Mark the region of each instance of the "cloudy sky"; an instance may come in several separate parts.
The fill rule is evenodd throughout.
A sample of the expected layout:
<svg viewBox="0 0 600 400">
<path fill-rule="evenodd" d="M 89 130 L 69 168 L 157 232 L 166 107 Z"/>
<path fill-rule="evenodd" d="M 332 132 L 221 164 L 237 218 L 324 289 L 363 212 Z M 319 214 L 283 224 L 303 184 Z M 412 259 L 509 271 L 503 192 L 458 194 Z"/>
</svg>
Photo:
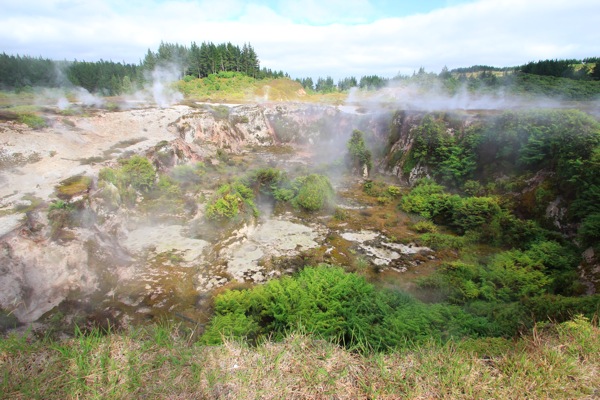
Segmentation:
<svg viewBox="0 0 600 400">
<path fill-rule="evenodd" d="M 436 73 L 445 65 L 451 68 L 475 65 L 511 66 L 548 58 L 582 58 L 600 55 L 600 0 L 352 0 L 260 0 L 252 1 L 230 0 L 0 0 L 0 52 L 58 59 L 95 61 L 100 59 L 138 63 L 148 49 L 156 50 L 161 40 L 188 45 L 193 41 L 231 42 L 241 46 L 246 42 L 251 43 L 259 56 L 262 66 L 287 72 L 293 77 L 331 76 L 338 79 L 348 76 L 410 74 L 421 67 Z"/>
</svg>

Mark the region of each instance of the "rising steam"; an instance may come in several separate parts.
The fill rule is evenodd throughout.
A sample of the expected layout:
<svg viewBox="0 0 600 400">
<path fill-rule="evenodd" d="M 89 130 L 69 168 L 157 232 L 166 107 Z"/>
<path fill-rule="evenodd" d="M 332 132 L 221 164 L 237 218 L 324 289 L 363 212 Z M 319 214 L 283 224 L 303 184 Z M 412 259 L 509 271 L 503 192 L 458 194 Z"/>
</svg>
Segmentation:
<svg viewBox="0 0 600 400">
<path fill-rule="evenodd" d="M 181 68 L 172 64 L 164 67 L 158 67 L 153 70 L 151 74 L 151 86 L 150 91 L 155 104 L 162 108 L 168 107 L 182 100 L 184 96 L 173 87 L 173 83 L 180 79 L 180 74 Z"/>
<path fill-rule="evenodd" d="M 417 83 L 393 82 L 386 87 L 373 92 L 366 92 L 354 87 L 349 94 L 345 104 L 363 107 L 370 110 L 380 107 L 382 103 L 400 110 L 432 111 L 506 110 L 524 108 L 546 108 L 567 107 L 557 99 L 519 95 L 508 92 L 505 88 L 483 92 L 474 92 L 468 89 L 466 84 L 461 85 L 452 95 L 440 82 L 435 82 L 425 87 Z"/>
</svg>

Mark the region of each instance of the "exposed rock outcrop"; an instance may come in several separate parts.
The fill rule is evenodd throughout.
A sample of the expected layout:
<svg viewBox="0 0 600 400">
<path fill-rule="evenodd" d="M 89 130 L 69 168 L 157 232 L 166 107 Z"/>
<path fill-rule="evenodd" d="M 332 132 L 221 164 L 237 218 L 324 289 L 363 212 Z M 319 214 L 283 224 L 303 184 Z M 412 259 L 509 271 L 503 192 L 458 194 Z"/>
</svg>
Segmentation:
<svg viewBox="0 0 600 400">
<path fill-rule="evenodd" d="M 245 146 L 269 146 L 279 144 L 306 144 L 335 142 L 342 146 L 352 130 L 358 127 L 368 130 L 373 137 L 378 138 L 386 133 L 388 121 L 379 114 L 360 114 L 346 113 L 333 106 L 317 105 L 297 103 L 284 103 L 280 104 L 270 104 L 227 106 L 215 106 L 207 105 L 181 117 L 171 124 L 177 131 L 181 139 L 188 143 L 210 143 L 233 152 L 240 152 Z"/>
</svg>

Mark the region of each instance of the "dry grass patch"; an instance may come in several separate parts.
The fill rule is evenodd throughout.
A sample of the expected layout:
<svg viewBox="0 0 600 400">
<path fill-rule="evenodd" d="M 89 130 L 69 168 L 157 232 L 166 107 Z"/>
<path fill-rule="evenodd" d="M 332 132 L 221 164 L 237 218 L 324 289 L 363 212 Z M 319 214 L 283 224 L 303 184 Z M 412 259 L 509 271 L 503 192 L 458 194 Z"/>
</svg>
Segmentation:
<svg viewBox="0 0 600 400">
<path fill-rule="evenodd" d="M 26 337 L 11 336 L 0 340 L 0 399 L 26 399 L 33 398 L 56 399 L 94 398 L 113 399 L 208 399 L 360 399 L 364 398 L 395 399 L 399 398 L 416 399 L 446 398 L 459 399 L 488 398 L 574 399 L 597 398 L 600 394 L 600 328 L 582 317 L 576 317 L 571 321 L 553 326 L 540 327 L 523 339 L 471 339 L 442 345 L 432 342 L 422 346 L 386 354 L 357 355 L 327 342 L 302 335 L 291 335 L 281 343 L 266 342 L 256 347 L 229 341 L 221 346 L 198 346 L 192 342 L 192 332 L 177 326 L 163 325 L 104 335 L 94 330 L 63 341 L 36 340 Z"/>
</svg>

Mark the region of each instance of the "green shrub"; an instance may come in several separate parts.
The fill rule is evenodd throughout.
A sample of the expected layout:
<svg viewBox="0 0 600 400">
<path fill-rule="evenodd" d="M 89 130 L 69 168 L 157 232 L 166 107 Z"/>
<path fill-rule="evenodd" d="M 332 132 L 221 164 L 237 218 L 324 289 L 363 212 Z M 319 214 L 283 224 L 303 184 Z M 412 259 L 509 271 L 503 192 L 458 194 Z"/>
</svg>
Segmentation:
<svg viewBox="0 0 600 400">
<path fill-rule="evenodd" d="M 530 243 L 544 239 L 547 234 L 547 232 L 540 228 L 536 222 L 531 220 L 525 220 L 518 218 L 507 210 L 501 210 L 501 212 L 495 215 L 488 224 L 484 224 L 478 228 L 482 240 L 498 246 L 508 246 L 518 248 L 526 248 Z"/>
<path fill-rule="evenodd" d="M 452 196 L 444 192 L 444 187 L 429 179 L 420 179 L 410 192 L 402 197 L 399 207 L 406 212 L 418 214 L 422 217 L 432 219 L 434 218 L 448 220 L 448 203 L 452 202 Z"/>
<path fill-rule="evenodd" d="M 384 196 L 380 196 L 376 198 L 378 204 L 383 205 L 390 203 L 391 199 L 390 197 Z"/>
<path fill-rule="evenodd" d="M 466 244 L 467 240 L 465 237 L 446 234 L 438 233 L 430 232 L 432 233 L 425 233 L 419 237 L 419 242 L 423 245 L 431 248 L 434 250 L 441 250 L 448 249 L 459 250 L 463 248 Z"/>
<path fill-rule="evenodd" d="M 347 145 L 350 157 L 350 162 L 353 168 L 357 169 L 359 174 L 362 175 L 363 171 L 363 166 L 366 166 L 369 172 L 372 168 L 371 151 L 367 148 L 364 139 L 364 133 L 358 130 L 354 130 L 351 137 L 348 142 Z"/>
<path fill-rule="evenodd" d="M 419 233 L 437 233 L 438 229 L 436 225 L 432 222 L 428 220 L 423 220 L 413 224 L 412 229 Z"/>
<path fill-rule="evenodd" d="M 467 197 L 465 198 L 456 198 L 457 201 L 451 203 L 453 208 L 450 210 L 451 216 L 451 223 L 459 232 L 463 233 L 469 230 L 476 229 L 490 223 L 495 216 L 500 214 L 501 210 L 498 204 L 497 199 L 489 197 Z"/>
<path fill-rule="evenodd" d="M 234 220 L 239 216 L 243 218 L 258 215 L 258 211 L 254 203 L 254 195 L 251 189 L 239 182 L 222 185 L 217 191 L 216 195 L 210 200 L 206 206 L 205 211 L 206 218 L 213 221 L 224 220 Z"/>
<path fill-rule="evenodd" d="M 479 195 L 482 191 L 483 189 L 481 184 L 477 181 L 472 180 L 468 180 L 464 183 L 463 188 L 463 190 L 467 195 L 471 196 L 475 196 Z"/>
<path fill-rule="evenodd" d="M 561 322 L 566 321 L 574 317 L 575 315 L 580 314 L 592 319 L 600 315 L 600 295 L 598 294 L 588 296 L 574 297 L 546 294 L 547 295 L 524 299 L 523 305 L 533 320 L 538 321 L 552 321 Z"/>
<path fill-rule="evenodd" d="M 370 196 L 375 197 L 379 200 L 381 198 L 387 198 L 381 202 L 387 203 L 393 199 L 399 197 L 401 193 L 401 189 L 399 187 L 391 185 L 389 186 L 381 181 L 367 180 L 363 184 L 363 191 Z"/>
<path fill-rule="evenodd" d="M 48 209 L 49 211 L 58 210 L 72 210 L 74 209 L 74 205 L 68 202 L 64 201 L 60 199 L 50 204 Z"/>
<path fill-rule="evenodd" d="M 391 185 L 387 187 L 387 193 L 390 197 L 395 198 L 399 197 L 401 193 L 401 191 L 400 187 L 399 187 Z"/>
<path fill-rule="evenodd" d="M 293 189 L 285 188 L 278 188 L 273 190 L 273 197 L 278 201 L 284 202 L 288 202 L 292 200 L 296 195 L 296 193 Z"/>
<path fill-rule="evenodd" d="M 271 193 L 275 189 L 287 182 L 287 177 L 284 171 L 277 168 L 267 167 L 269 168 L 261 168 L 250 172 L 243 182 L 249 187 L 257 191 L 261 191 L 267 193 Z"/>
<path fill-rule="evenodd" d="M 508 245 L 523 248 L 533 241 L 543 239 L 546 233 L 533 221 L 520 219 L 501 207 L 499 199 L 495 197 L 462 197 L 445 192 L 443 187 L 428 179 L 419 181 L 409 194 L 402 196 L 399 206 L 404 211 L 417 214 L 434 222 L 452 227 L 457 232 L 462 234 L 471 233 L 482 241 L 501 246 Z"/>
<path fill-rule="evenodd" d="M 147 192 L 153 187 L 156 179 L 156 173 L 154 167 L 146 157 L 135 155 L 128 160 L 121 161 L 120 178 L 125 186 L 131 186 L 136 190 Z"/>
<path fill-rule="evenodd" d="M 100 170 L 98 177 L 99 180 L 109 182 L 116 186 L 118 185 L 118 172 L 111 168 L 104 168 Z"/>
<path fill-rule="evenodd" d="M 264 339 L 281 340 L 288 334 L 297 331 L 302 331 L 350 348 L 365 351 L 373 350 L 378 351 L 401 347 L 437 338 L 442 339 L 485 331 L 486 321 L 467 315 L 457 307 L 444 305 L 426 305 L 401 292 L 378 290 L 359 275 L 344 272 L 342 268 L 325 265 L 304 268 L 296 277 L 285 277 L 248 290 L 224 292 L 215 298 L 215 315 L 201 339 L 202 343 L 217 344 L 229 337 L 245 338 L 255 343 Z"/>
<path fill-rule="evenodd" d="M 43 128 L 47 126 L 46 120 L 43 118 L 37 115 L 33 114 L 20 114 L 18 118 L 19 122 L 23 123 L 34 129 L 39 129 Z"/>
<path fill-rule="evenodd" d="M 333 207 L 335 194 L 334 190 L 328 178 L 325 176 L 317 174 L 313 174 L 297 179 L 297 183 L 299 186 L 298 192 L 293 201 L 302 208 L 308 211 L 318 211 L 326 208 Z"/>
<path fill-rule="evenodd" d="M 600 211 L 589 215 L 584 218 L 578 233 L 581 242 L 584 247 L 592 246 L 596 248 L 600 248 Z"/>
</svg>

